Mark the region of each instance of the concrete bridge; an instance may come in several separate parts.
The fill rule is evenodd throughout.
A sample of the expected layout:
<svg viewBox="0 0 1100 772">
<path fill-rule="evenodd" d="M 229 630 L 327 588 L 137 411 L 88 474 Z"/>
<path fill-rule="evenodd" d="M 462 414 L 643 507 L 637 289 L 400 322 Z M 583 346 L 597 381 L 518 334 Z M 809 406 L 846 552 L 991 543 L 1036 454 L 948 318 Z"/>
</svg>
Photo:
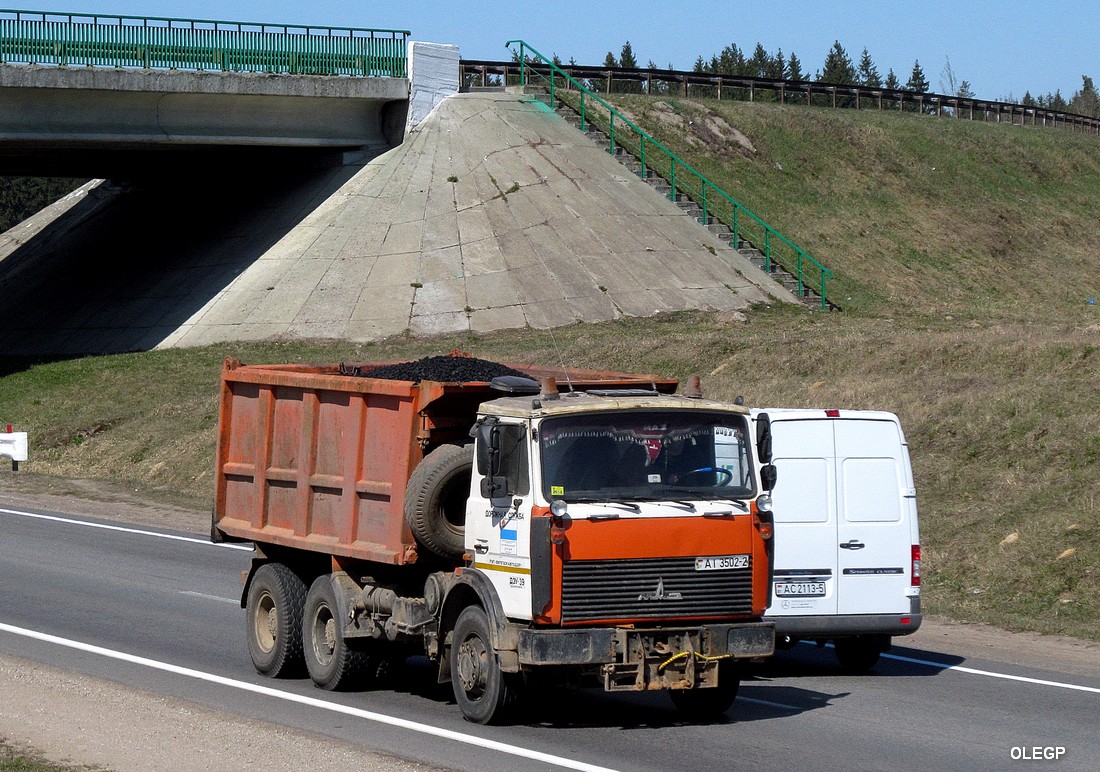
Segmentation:
<svg viewBox="0 0 1100 772">
<path fill-rule="evenodd" d="M 400 333 L 422 334 L 552 326 L 687 309 L 742 310 L 756 303 L 795 302 L 793 297 L 534 98 L 507 94 L 458 94 L 458 50 L 455 46 L 410 43 L 407 72 L 348 76 L 207 69 L 211 62 L 233 62 L 239 37 L 219 56 L 203 53 L 202 46 L 167 46 L 167 56 L 201 54 L 204 68 L 73 66 L 73 60 L 13 63 L 13 56 L 68 58 L 65 46 L 43 47 L 13 38 L 0 20 L 0 102 L 13 108 L 0 111 L 0 173 L 101 177 L 0 236 L 0 354 L 56 355 L 116 352 L 250 339 L 309 337 L 366 341 Z M 143 62 L 164 53 L 121 41 L 107 47 L 113 54 Z M 300 66 L 302 55 L 279 60 Z"/>
</svg>

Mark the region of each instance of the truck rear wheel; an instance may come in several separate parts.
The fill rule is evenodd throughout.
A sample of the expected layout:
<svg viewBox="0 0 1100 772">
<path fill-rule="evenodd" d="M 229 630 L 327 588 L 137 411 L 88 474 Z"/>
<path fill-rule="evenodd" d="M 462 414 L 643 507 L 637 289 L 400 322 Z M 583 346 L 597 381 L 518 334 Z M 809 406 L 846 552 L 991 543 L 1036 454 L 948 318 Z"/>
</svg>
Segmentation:
<svg viewBox="0 0 1100 772">
<path fill-rule="evenodd" d="M 506 710 L 516 702 L 516 695 L 511 676 L 501 672 L 496 654 L 490 643 L 488 619 L 483 609 L 477 606 L 470 606 L 463 610 L 456 620 L 450 652 L 452 686 L 456 701 L 464 717 L 471 722 L 481 724 L 501 723 L 505 716 Z"/>
<path fill-rule="evenodd" d="M 326 690 L 333 691 L 345 689 L 363 676 L 368 658 L 364 651 L 349 644 L 342 634 L 342 626 L 335 588 L 330 575 L 322 575 L 313 582 L 306 597 L 301 629 L 305 663 L 311 678 L 316 685 Z"/>
<path fill-rule="evenodd" d="M 669 692 L 672 702 L 680 712 L 693 719 L 705 720 L 719 717 L 731 708 L 739 691 L 740 678 L 737 667 L 731 662 L 724 661 L 719 664 L 719 676 L 717 685 L 709 688 L 681 690 L 673 690 Z"/>
<path fill-rule="evenodd" d="M 469 446 L 446 444 L 438 447 L 426 455 L 410 476 L 405 495 L 405 520 L 418 541 L 437 556 L 450 559 L 460 557 L 465 550 L 464 531 L 466 502 L 469 496 L 472 470 L 472 452 Z"/>
<path fill-rule="evenodd" d="M 304 581 L 287 566 L 280 563 L 266 563 L 257 569 L 249 587 L 246 603 L 246 617 L 248 649 L 255 667 L 260 674 L 275 678 L 299 675 L 302 671 L 303 655 L 300 633 L 302 614 L 307 591 Z"/>
</svg>

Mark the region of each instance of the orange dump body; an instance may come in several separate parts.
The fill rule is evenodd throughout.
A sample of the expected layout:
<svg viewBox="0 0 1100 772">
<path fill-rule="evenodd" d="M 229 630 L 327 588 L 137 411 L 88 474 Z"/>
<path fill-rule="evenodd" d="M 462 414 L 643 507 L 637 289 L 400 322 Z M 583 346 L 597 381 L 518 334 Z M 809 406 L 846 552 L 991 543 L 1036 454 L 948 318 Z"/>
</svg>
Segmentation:
<svg viewBox="0 0 1100 772">
<path fill-rule="evenodd" d="M 409 476 L 426 452 L 443 443 L 465 441 L 482 402 L 504 396 L 484 382 L 409 382 L 341 375 L 339 365 L 246 365 L 227 359 L 222 373 L 216 471 L 215 528 L 229 537 L 390 564 L 408 564 L 417 560 L 416 543 L 403 518 L 404 496 Z M 678 381 L 645 375 L 577 369 L 545 368 L 511 364 L 507 365 L 534 378 L 552 376 L 575 389 L 633 387 L 674 393 Z M 387 363 L 356 364 L 364 372 Z"/>
</svg>

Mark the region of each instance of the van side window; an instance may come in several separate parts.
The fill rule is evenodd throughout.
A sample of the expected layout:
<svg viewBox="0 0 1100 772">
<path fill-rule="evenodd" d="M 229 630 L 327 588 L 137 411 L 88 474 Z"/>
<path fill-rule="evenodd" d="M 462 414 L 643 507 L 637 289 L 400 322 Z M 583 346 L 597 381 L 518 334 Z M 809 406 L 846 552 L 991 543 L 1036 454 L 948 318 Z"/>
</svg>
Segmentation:
<svg viewBox="0 0 1100 772">
<path fill-rule="evenodd" d="M 525 425 L 500 424 L 499 429 L 501 456 L 500 474 L 510 480 L 510 488 L 515 495 L 524 496 L 530 492 L 530 480 L 526 437 L 527 433 Z"/>
</svg>

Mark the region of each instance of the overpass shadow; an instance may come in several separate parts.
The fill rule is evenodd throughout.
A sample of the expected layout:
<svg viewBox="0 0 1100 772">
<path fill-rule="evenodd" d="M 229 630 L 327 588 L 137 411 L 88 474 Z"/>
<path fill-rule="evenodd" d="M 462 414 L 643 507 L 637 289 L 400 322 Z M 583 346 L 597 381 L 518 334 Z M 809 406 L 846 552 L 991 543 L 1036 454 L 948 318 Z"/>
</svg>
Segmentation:
<svg viewBox="0 0 1100 772">
<path fill-rule="evenodd" d="M 86 355 L 151 350 L 200 310 L 362 167 L 340 165 L 338 155 L 280 155 L 241 163 L 227 163 L 224 156 L 128 181 L 105 181 L 6 255 L 0 251 L 0 355 L 6 362 L 1 369 L 20 369 L 26 362 Z"/>
</svg>

